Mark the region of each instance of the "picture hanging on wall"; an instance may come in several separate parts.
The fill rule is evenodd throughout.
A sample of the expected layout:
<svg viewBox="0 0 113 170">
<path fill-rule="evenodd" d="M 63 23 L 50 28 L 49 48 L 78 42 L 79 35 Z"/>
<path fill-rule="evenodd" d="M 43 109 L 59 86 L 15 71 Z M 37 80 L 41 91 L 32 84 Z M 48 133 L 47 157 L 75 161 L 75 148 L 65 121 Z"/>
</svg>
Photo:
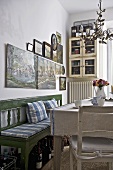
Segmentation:
<svg viewBox="0 0 113 170">
<path fill-rule="evenodd" d="M 59 77 L 59 90 L 66 90 L 66 77 Z"/>
<path fill-rule="evenodd" d="M 56 63 L 56 75 L 61 75 L 61 65 Z"/>
<path fill-rule="evenodd" d="M 60 44 L 58 44 L 57 47 L 57 62 L 61 64 L 63 64 L 63 46 Z"/>
<path fill-rule="evenodd" d="M 42 56 L 42 53 L 43 43 L 42 43 L 39 41 L 35 39 L 33 39 L 33 41 L 34 53 L 38 55 Z"/>
<path fill-rule="evenodd" d="M 36 63 L 34 61 L 34 54 L 28 51 L 23 50 L 12 45 L 8 44 L 7 43 L 7 48 L 6 53 L 7 51 L 6 57 L 7 55 L 6 72 L 6 87 L 17 88 L 36 88 L 36 81 L 35 77 L 36 77 L 35 73 Z"/>
<path fill-rule="evenodd" d="M 57 50 L 57 38 L 55 34 L 52 34 L 51 37 L 51 42 L 52 50 L 55 51 Z"/>
<path fill-rule="evenodd" d="M 52 51 L 52 60 L 55 62 L 57 62 L 57 51 Z"/>
<path fill-rule="evenodd" d="M 56 85 L 55 70 L 55 63 L 50 60 L 47 59 L 43 57 L 38 56 L 37 63 L 38 72 L 37 75 L 37 84 L 38 82 L 37 87 L 39 89 L 56 89 Z"/>
<path fill-rule="evenodd" d="M 33 44 L 29 43 L 26 44 L 27 47 L 26 47 L 28 51 L 33 52 Z"/>
<path fill-rule="evenodd" d="M 65 73 L 65 67 L 63 66 L 61 66 L 61 74 L 64 75 Z"/>
<path fill-rule="evenodd" d="M 58 31 L 57 33 L 56 31 L 57 43 L 61 44 L 61 35 Z"/>
<path fill-rule="evenodd" d="M 53 59 L 52 58 L 51 45 L 49 43 L 45 42 L 43 42 L 43 56 L 49 59 Z"/>
</svg>

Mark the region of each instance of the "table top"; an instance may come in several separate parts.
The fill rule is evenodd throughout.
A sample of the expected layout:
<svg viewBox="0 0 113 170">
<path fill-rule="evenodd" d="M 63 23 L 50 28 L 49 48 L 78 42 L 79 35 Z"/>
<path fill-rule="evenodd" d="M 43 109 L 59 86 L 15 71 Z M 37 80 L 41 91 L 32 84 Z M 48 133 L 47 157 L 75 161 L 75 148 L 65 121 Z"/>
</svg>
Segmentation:
<svg viewBox="0 0 113 170">
<path fill-rule="evenodd" d="M 54 135 L 62 136 L 65 135 L 73 135 L 77 134 L 78 126 L 78 113 L 79 109 L 75 107 L 75 103 L 72 103 L 56 108 L 53 113 L 54 115 L 54 123 L 52 118 L 51 122 L 52 120 L 52 131 Z M 111 118 L 113 121 L 113 114 L 108 114 L 110 115 L 106 117 L 105 115 L 99 114 L 98 115 L 98 119 L 97 123 L 100 124 L 102 124 L 102 126 L 106 126 L 103 124 L 105 123 L 107 127 L 107 124 L 109 124 L 110 127 L 111 125 L 111 130 L 113 130 L 113 125 L 108 122 L 111 122 Z M 82 100 L 82 106 L 86 106 L 101 107 L 99 106 L 93 106 L 90 99 L 84 99 L 86 100 Z M 100 106 L 102 107 L 107 106 L 113 106 L 113 101 L 105 101 L 104 106 Z M 89 123 L 91 127 L 91 123 L 95 117 L 93 114 L 88 122 L 87 119 L 87 115 L 85 118 L 86 123 Z"/>
</svg>

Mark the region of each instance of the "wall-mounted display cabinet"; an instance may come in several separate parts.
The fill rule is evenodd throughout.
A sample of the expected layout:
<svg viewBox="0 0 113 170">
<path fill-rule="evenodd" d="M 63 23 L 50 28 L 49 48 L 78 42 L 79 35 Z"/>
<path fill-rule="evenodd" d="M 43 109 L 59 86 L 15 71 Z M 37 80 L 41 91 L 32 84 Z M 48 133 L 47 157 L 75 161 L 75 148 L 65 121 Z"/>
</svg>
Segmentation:
<svg viewBox="0 0 113 170">
<path fill-rule="evenodd" d="M 89 40 L 84 43 L 84 40 L 80 40 L 79 36 L 78 38 L 73 37 L 75 38 L 70 38 L 69 41 L 69 56 L 70 58 L 74 57 L 83 56 L 89 56 L 96 55 L 96 50 L 97 52 L 96 45 L 96 41 L 90 40 Z"/>
<path fill-rule="evenodd" d="M 69 77 L 81 77 L 79 78 L 86 77 L 96 77 L 97 75 L 97 42 L 95 41 L 89 40 L 84 43 L 84 40 L 80 40 L 80 38 L 78 37 L 74 37 L 69 39 Z"/>
</svg>

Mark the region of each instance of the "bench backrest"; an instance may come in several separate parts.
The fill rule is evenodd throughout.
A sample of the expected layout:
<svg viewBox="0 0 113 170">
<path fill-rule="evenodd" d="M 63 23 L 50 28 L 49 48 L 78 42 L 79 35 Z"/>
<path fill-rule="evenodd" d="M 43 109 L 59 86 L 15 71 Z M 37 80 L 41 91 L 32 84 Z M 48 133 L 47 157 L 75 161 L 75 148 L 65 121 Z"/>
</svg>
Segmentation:
<svg viewBox="0 0 113 170">
<path fill-rule="evenodd" d="M 21 98 L 5 100 L 1 100 L 0 103 L 0 133 L 3 130 L 11 128 L 24 123 L 27 122 L 26 115 L 26 109 L 25 109 L 27 105 L 27 103 L 32 102 L 43 100 L 42 101 L 50 100 L 54 98 L 57 102 L 60 107 L 62 104 L 62 96 L 63 95 L 59 94 L 56 95 L 41 96 L 33 97 Z M 3 119 L 2 120 L 3 115 L 7 115 L 7 118 L 5 118 L 7 123 L 3 127 L 2 123 Z M 12 122 L 12 118 L 14 118 L 15 116 L 16 113 L 16 122 Z M 24 119 L 21 119 L 21 115 L 23 114 Z"/>
</svg>

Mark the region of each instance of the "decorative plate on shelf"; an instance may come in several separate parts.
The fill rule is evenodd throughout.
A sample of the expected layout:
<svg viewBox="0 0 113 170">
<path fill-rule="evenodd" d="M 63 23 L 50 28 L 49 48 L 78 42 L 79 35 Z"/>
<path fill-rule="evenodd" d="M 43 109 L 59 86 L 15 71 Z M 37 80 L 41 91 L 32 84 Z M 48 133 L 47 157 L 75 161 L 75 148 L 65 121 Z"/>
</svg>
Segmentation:
<svg viewBox="0 0 113 170">
<path fill-rule="evenodd" d="M 57 38 L 55 34 L 52 34 L 51 37 L 51 42 L 52 48 L 55 52 L 57 49 Z"/>
</svg>

